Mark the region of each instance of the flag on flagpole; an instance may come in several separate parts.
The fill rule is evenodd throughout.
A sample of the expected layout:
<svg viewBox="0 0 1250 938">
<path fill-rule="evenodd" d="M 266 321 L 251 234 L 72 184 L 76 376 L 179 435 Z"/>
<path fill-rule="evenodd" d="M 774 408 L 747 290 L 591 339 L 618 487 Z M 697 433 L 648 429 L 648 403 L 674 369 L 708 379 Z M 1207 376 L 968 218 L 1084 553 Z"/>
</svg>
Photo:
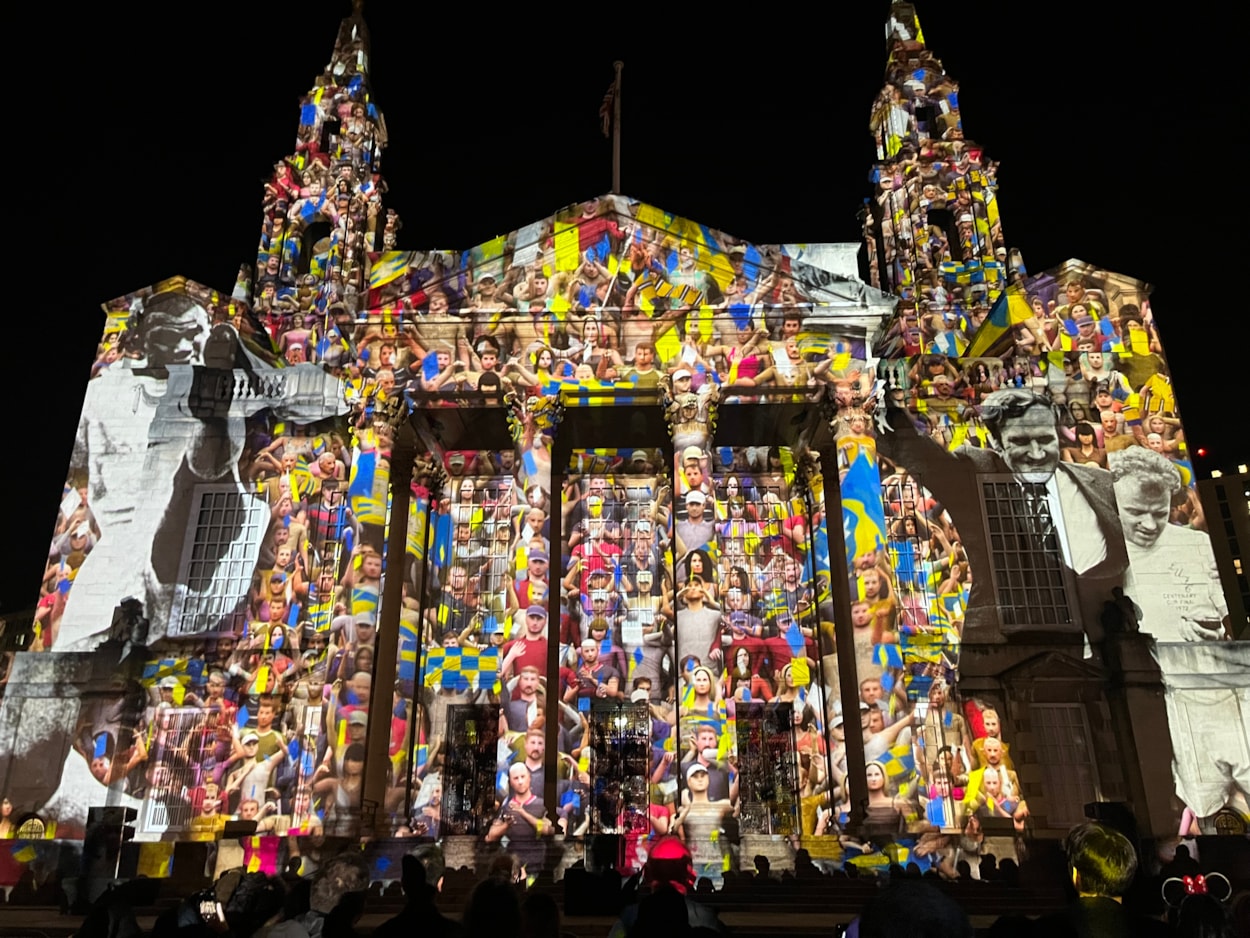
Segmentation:
<svg viewBox="0 0 1250 938">
<path fill-rule="evenodd" d="M 617 92 L 617 84 L 615 78 L 605 93 L 599 111 L 602 133 L 605 138 L 610 137 L 614 105 Z"/>
</svg>

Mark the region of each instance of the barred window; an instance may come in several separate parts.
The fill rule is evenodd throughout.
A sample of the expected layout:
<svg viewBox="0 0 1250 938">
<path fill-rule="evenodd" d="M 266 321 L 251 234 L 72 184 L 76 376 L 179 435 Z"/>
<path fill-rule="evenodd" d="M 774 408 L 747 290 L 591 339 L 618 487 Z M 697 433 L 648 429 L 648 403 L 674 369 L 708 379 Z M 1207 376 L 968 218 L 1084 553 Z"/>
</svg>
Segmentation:
<svg viewBox="0 0 1250 938">
<path fill-rule="evenodd" d="M 1029 711 L 1036 742 L 1037 755 L 1041 768 L 1047 805 L 1046 818 L 1050 828 L 1066 828 L 1085 821 L 1084 804 L 1097 800 L 1099 783 L 1089 728 L 1082 704 L 1041 704 L 1033 703 Z"/>
<path fill-rule="evenodd" d="M 899 611 L 904 625 L 913 630 L 921 630 L 930 626 L 930 612 L 937 607 L 938 597 L 935 590 L 934 560 L 931 535 L 924 491 L 918 479 L 895 474 L 883 482 L 883 494 L 888 519 L 887 548 L 893 573 L 893 584 L 899 603 Z"/>
<path fill-rule="evenodd" d="M 515 575 L 515 546 L 511 514 L 513 479 L 507 476 L 495 477 L 459 478 L 453 482 L 452 523 L 452 539 L 440 587 L 442 591 L 438 599 L 440 613 L 439 631 L 450 630 L 460 633 L 473 621 L 480 626 L 487 619 L 501 620 L 508 603 L 508 588 Z"/>
<path fill-rule="evenodd" d="M 1074 613 L 1069 603 L 1070 573 L 1064 557 L 1062 515 L 1043 485 L 1021 484 L 1008 474 L 983 475 L 981 483 L 983 507 L 996 599 L 1002 624 L 1015 627 L 1069 625 L 1074 622 Z"/>
<path fill-rule="evenodd" d="M 148 769 L 149 782 L 140 818 L 140 831 L 146 834 L 174 833 L 186 831 L 203 797 L 203 784 L 209 777 L 203 773 L 202 762 L 212 751 L 221 711 L 206 711 L 196 707 L 158 709 L 154 712 L 149 740 Z"/>
<path fill-rule="evenodd" d="M 787 612 L 803 627 L 816 628 L 816 621 L 810 586 L 815 581 L 811 551 L 789 546 L 788 541 L 798 539 L 805 543 L 810 522 L 805 506 L 797 500 L 781 475 L 763 474 L 756 477 L 749 488 L 740 493 L 745 508 L 736 510 L 726 485 L 735 474 L 716 475 L 714 505 L 716 533 L 713 540 L 718 561 L 728 576 L 735 568 L 746 574 L 756 591 L 759 604 L 756 611 L 761 618 Z M 765 563 L 759 550 L 763 544 L 772 545 L 771 560 Z M 787 566 L 793 564 L 796 576 L 792 582 L 786 579 Z M 684 571 L 678 569 L 678 582 L 685 580 Z"/>
<path fill-rule="evenodd" d="M 190 635 L 227 628 L 242 631 L 246 615 L 239 610 L 240 602 L 248 593 L 269 519 L 269 509 L 263 498 L 246 494 L 232 484 L 197 485 L 182 554 L 182 563 L 168 629 L 169 635 Z"/>
</svg>

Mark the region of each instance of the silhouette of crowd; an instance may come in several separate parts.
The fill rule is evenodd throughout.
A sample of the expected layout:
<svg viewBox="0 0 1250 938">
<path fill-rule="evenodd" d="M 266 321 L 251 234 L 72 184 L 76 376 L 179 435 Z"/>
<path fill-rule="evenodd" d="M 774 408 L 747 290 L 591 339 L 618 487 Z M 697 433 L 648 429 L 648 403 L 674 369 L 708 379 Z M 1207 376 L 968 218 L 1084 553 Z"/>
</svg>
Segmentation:
<svg viewBox="0 0 1250 938">
<path fill-rule="evenodd" d="M 1062 878 L 1067 890 L 1048 913 L 1037 917 L 1007 913 L 994 920 L 965 888 L 1025 892 L 1017 863 L 982 856 L 979 881 L 950 882 L 934 872 L 892 865 L 884 876 L 851 866 L 825 872 L 803 849 L 795 850 L 793 868 L 777 873 L 766 855 L 754 857 L 755 874 L 727 874 L 719 894 L 706 877 L 698 877 L 691 853 L 677 836 L 656 839 L 641 870 L 625 879 L 615 868 L 610 838 L 591 839 L 585 860 L 565 871 L 562 893 L 548 880 L 533 881 L 517 857 L 500 852 L 483 872 L 448 871 L 441 846 L 420 845 L 402 857 L 403 909 L 383 922 L 361 920 L 379 893 L 359 849 L 349 849 L 327 860 L 311 876 L 301 877 L 292 868 L 280 876 L 234 870 L 160 913 L 149 933 L 139 926 L 135 906 L 150 903 L 155 881 L 139 879 L 113 887 L 96 901 L 78 933 L 81 938 L 349 938 L 359 935 L 393 938 L 418 934 L 432 938 L 570 938 L 577 934 L 603 934 L 608 916 L 618 916 L 609 938 L 753 934 L 749 924 L 732 929 L 720 919 L 730 900 L 778 916 L 766 930 L 773 934 L 802 893 L 830 908 L 846 905 L 837 897 L 858 896 L 858 913 L 846 926 L 795 924 L 793 935 L 822 934 L 852 938 L 971 938 L 975 935 L 1071 938 L 1229 938 L 1250 933 L 1250 898 L 1244 861 L 1226 874 L 1204 869 L 1183 843 L 1157 873 L 1147 876 L 1132 840 L 1109 825 L 1089 821 L 1072 829 L 1063 844 L 1064 869 L 1028 870 L 1028 876 Z M 595 916 L 589 933 L 564 917 Z"/>
</svg>

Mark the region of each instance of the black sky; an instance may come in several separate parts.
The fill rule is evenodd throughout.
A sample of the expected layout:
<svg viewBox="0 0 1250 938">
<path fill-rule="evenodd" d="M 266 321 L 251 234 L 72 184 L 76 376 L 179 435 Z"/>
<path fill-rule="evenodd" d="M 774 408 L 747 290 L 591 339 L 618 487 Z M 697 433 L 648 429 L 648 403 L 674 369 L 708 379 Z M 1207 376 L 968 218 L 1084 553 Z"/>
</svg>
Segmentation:
<svg viewBox="0 0 1250 938">
<path fill-rule="evenodd" d="M 400 248 L 467 248 L 610 187 L 610 145 L 600 136 L 597 111 L 616 58 L 625 60 L 623 193 L 757 242 L 854 241 L 873 153 L 865 124 L 883 73 L 886 0 L 799 5 L 664 4 L 556 6 L 524 2 L 501 14 L 486 4 L 419 4 L 370 0 L 365 11 L 373 39 L 372 88 L 392 137 L 381 166 L 391 189 L 385 201 L 403 217 Z M 347 1 L 220 0 L 210 4 L 132 3 L 28 7 L 45 25 L 11 64 L 29 77 L 11 107 L 51 118 L 36 132 L 14 111 L 10 123 L 18 221 L 9 283 L 25 280 L 8 317 L 17 333 L 6 491 L 13 506 L 0 610 L 33 603 L 88 373 L 102 325 L 99 303 L 177 273 L 229 291 L 239 263 L 253 258 L 259 232 L 261 179 L 293 147 L 299 100 L 327 61 Z M 1234 384 L 1240 347 L 1236 219 L 1245 181 L 1234 146 L 1243 114 L 1217 70 L 1226 29 L 1213 0 L 1187 3 L 1152 19 L 1146 5 L 1069 0 L 971 4 L 919 0 L 926 40 L 961 86 L 963 127 L 1000 166 L 1004 234 L 1035 272 L 1072 256 L 1149 281 L 1192 446 L 1206 446 L 1208 467 L 1247 458 L 1243 395 Z"/>
</svg>

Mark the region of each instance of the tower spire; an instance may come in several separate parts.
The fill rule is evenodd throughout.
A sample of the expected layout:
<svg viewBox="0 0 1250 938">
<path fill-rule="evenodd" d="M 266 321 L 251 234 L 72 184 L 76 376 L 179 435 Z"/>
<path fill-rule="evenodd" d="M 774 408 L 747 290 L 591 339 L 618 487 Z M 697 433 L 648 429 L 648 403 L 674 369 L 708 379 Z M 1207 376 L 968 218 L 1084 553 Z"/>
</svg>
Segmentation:
<svg viewBox="0 0 1250 938">
<path fill-rule="evenodd" d="M 897 328 L 891 330 L 882 354 L 961 353 L 1010 279 L 996 195 L 996 163 L 984 159 L 981 147 L 966 138 L 959 111 L 959 86 L 927 46 L 914 3 L 897 0 L 891 6 L 886 31 L 888 53 L 884 85 L 873 104 L 868 127 L 876 142 L 877 160 L 869 177 L 876 188 L 863 216 L 872 284 L 899 297 Z"/>
<path fill-rule="evenodd" d="M 310 316 L 321 320 L 320 341 L 293 353 L 315 359 L 338 347 L 324 338 L 331 332 L 330 313 L 340 307 L 353 312 L 367 297 L 369 253 L 392 241 L 399 220 L 382 212 L 381 195 L 386 189 L 378 169 L 387 138 L 384 117 L 373 101 L 369 85 L 369 34 L 362 15 L 363 0 L 353 0 L 352 14 L 341 21 L 329 63 L 301 101 L 295 151 L 277 163 L 265 189 L 263 226 L 257 259 L 256 308 L 277 328 L 288 317 L 299 317 L 306 327 Z"/>
</svg>

